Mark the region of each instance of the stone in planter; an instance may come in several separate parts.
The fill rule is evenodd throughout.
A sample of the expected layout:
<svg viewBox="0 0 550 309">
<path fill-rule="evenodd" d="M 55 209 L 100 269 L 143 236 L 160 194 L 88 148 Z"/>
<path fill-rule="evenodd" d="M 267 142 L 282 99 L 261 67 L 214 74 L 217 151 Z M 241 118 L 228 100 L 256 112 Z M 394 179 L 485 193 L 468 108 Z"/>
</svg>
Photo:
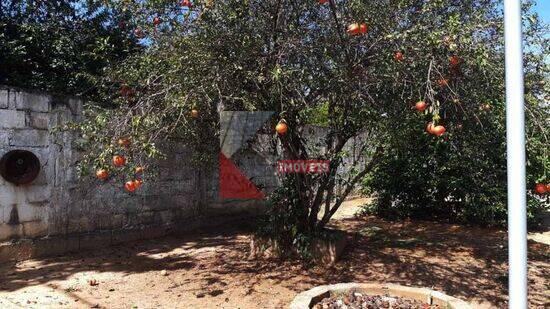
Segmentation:
<svg viewBox="0 0 550 309">
<path fill-rule="evenodd" d="M 469 309 L 473 308 L 468 303 L 456 298 L 448 296 L 442 293 L 425 288 L 418 288 L 402 286 L 393 284 L 359 283 L 343 283 L 331 285 L 319 286 L 298 294 L 290 305 L 290 309 L 310 309 L 324 298 L 345 293 L 351 290 L 359 292 L 365 295 L 386 295 L 413 299 L 431 304 L 438 305 L 443 308 L 456 309 Z"/>
<path fill-rule="evenodd" d="M 346 244 L 346 237 L 344 232 L 336 230 L 327 230 L 330 237 L 327 239 L 320 238 L 313 240 L 310 248 L 313 258 L 316 263 L 329 265 L 337 262 Z M 250 243 L 250 259 L 261 258 L 283 258 L 285 254 L 276 240 L 252 235 Z M 287 255 L 296 255 L 298 254 L 297 250 L 294 250 Z"/>
</svg>

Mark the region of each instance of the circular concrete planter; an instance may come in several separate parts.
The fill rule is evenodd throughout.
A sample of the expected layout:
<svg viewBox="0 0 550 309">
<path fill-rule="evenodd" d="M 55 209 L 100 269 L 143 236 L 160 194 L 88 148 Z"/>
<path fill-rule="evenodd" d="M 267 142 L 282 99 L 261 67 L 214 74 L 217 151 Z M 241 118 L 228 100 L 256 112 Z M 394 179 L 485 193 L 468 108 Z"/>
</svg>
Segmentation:
<svg viewBox="0 0 550 309">
<path fill-rule="evenodd" d="M 374 295 L 387 295 L 412 299 L 422 301 L 429 304 L 438 305 L 442 308 L 459 309 L 469 309 L 473 308 L 468 303 L 453 297 L 451 297 L 439 292 L 424 288 L 416 288 L 390 284 L 377 284 L 345 283 L 340 284 L 320 286 L 301 293 L 296 296 L 290 306 L 290 309 L 309 309 L 324 298 L 337 294 L 344 293 L 352 289 L 365 294 Z"/>
</svg>

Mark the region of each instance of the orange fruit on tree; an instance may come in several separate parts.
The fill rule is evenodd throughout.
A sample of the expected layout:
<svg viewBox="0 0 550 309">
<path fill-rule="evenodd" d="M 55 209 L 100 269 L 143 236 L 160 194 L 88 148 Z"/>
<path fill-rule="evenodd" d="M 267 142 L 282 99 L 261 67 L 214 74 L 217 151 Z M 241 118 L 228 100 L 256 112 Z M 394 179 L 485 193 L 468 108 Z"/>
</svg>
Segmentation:
<svg viewBox="0 0 550 309">
<path fill-rule="evenodd" d="M 288 128 L 287 124 L 283 122 L 279 122 L 276 126 L 275 129 L 277 133 L 281 135 L 285 135 L 287 133 L 288 129 Z"/>
<path fill-rule="evenodd" d="M 537 183 L 535 186 L 535 192 L 540 195 L 542 195 L 546 193 L 547 191 L 547 185 L 545 185 L 541 183 Z"/>
<path fill-rule="evenodd" d="M 142 186 L 143 182 L 143 179 L 139 178 L 140 179 L 137 179 L 133 182 L 135 182 L 136 189 Z"/>
<path fill-rule="evenodd" d="M 546 192 L 549 193 L 550 193 L 550 184 L 546 184 Z"/>
<path fill-rule="evenodd" d="M 432 132 L 434 135 L 438 136 L 438 137 L 443 135 L 446 131 L 446 129 L 445 127 L 441 125 L 436 125 L 438 126 L 433 127 Z"/>
<path fill-rule="evenodd" d="M 157 26 L 161 23 L 161 19 L 159 17 L 155 17 L 153 20 L 153 24 L 156 26 Z"/>
<path fill-rule="evenodd" d="M 448 86 L 448 80 L 443 78 L 438 80 L 438 85 L 443 88 L 444 87 Z"/>
<path fill-rule="evenodd" d="M 455 55 L 454 55 L 449 58 L 449 62 L 451 67 L 457 67 L 462 61 L 463 60 L 459 57 Z"/>
<path fill-rule="evenodd" d="M 132 96 L 133 94 L 133 90 L 127 85 L 122 85 L 120 89 L 120 94 L 121 96 L 126 98 Z"/>
<path fill-rule="evenodd" d="M 119 155 L 115 155 L 114 157 L 113 155 L 113 165 L 117 167 L 121 167 L 125 165 L 126 164 L 126 160 L 124 156 Z"/>
<path fill-rule="evenodd" d="M 404 60 L 404 56 L 402 52 L 395 52 L 394 57 L 395 60 L 400 62 Z"/>
<path fill-rule="evenodd" d="M 429 134 L 434 134 L 433 132 L 434 126 L 433 122 L 429 122 L 427 125 L 426 130 Z"/>
<path fill-rule="evenodd" d="M 138 173 L 143 173 L 144 169 L 144 167 L 140 166 L 139 166 L 135 168 L 135 172 Z"/>
<path fill-rule="evenodd" d="M 329 2 L 329 0 L 319 0 L 319 4 L 325 4 Z"/>
<path fill-rule="evenodd" d="M 422 112 L 426 110 L 427 108 L 427 103 L 423 101 L 420 101 L 415 104 L 415 109 L 420 112 Z"/>
<path fill-rule="evenodd" d="M 134 181 L 127 181 L 124 186 L 127 191 L 129 192 L 133 192 L 137 189 L 136 182 Z"/>
<path fill-rule="evenodd" d="M 191 117 L 194 118 L 198 118 L 199 116 L 199 111 L 195 109 L 192 109 L 191 112 Z"/>
<path fill-rule="evenodd" d="M 100 169 L 96 171 L 96 177 L 101 180 L 105 180 L 107 179 L 109 175 L 107 171 L 107 170 L 104 169 Z"/>
<path fill-rule="evenodd" d="M 128 148 L 130 146 L 131 142 L 129 138 L 122 138 L 118 139 L 118 145 L 122 147 Z"/>
<path fill-rule="evenodd" d="M 181 6 L 187 7 L 190 8 L 192 7 L 192 4 L 190 0 L 182 0 L 181 2 Z"/>
</svg>

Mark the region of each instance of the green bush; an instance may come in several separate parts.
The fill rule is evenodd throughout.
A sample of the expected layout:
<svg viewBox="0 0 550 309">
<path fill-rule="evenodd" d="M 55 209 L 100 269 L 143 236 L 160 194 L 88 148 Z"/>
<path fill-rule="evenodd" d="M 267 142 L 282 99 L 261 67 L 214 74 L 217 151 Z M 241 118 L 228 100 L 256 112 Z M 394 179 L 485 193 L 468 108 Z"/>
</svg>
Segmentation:
<svg viewBox="0 0 550 309">
<path fill-rule="evenodd" d="M 408 217 L 442 221 L 504 226 L 507 219 L 507 187 L 504 64 L 504 43 L 502 39 L 502 13 L 493 6 L 495 31 L 499 34 L 492 40 L 482 43 L 473 37 L 468 38 L 463 35 L 461 44 L 469 46 L 471 52 L 461 65 L 464 69 L 455 82 L 455 87 L 450 96 L 440 89 L 432 98 L 427 100 L 430 105 L 445 99 L 448 103 L 440 108 L 412 114 L 410 110 L 398 109 L 388 112 L 388 118 L 396 120 L 382 130 L 387 135 L 379 164 L 363 180 L 363 193 L 375 197 L 374 202 L 364 208 L 365 212 L 396 219 Z M 526 1 L 523 8 L 524 24 L 525 104 L 527 155 L 528 220 L 532 226 L 537 224 L 541 213 L 549 209 L 548 195 L 538 196 L 532 191 L 536 183 L 550 183 L 550 156 L 548 122 L 550 111 L 548 107 L 548 97 L 550 69 L 547 55 L 543 51 L 548 44 L 548 25 L 543 24 L 531 10 L 532 1 Z M 448 131 L 439 139 L 425 132 L 428 120 L 443 124 Z"/>
<path fill-rule="evenodd" d="M 453 122 L 454 129 L 443 138 L 436 138 L 426 133 L 416 118 L 425 116 L 409 117 L 399 127 L 403 136 L 390 137 L 380 164 L 363 181 L 363 193 L 375 197 L 373 204 L 365 206 L 364 212 L 379 215 L 386 218 L 397 219 L 408 217 L 432 220 L 502 226 L 506 224 L 507 216 L 507 196 L 505 110 L 504 102 L 495 102 L 490 110 L 478 113 L 483 125 L 473 122 L 456 122 L 456 120 L 446 119 Z M 535 195 L 531 190 L 535 182 L 548 182 L 544 172 L 548 168 L 549 160 L 542 146 L 545 140 L 545 134 L 537 124 L 536 119 L 545 119 L 544 115 L 548 116 L 548 109 L 543 106 L 530 105 L 529 109 L 537 118 L 528 117 L 528 208 L 528 220 L 531 225 L 536 225 L 541 213 L 549 208 L 548 198 Z"/>
</svg>

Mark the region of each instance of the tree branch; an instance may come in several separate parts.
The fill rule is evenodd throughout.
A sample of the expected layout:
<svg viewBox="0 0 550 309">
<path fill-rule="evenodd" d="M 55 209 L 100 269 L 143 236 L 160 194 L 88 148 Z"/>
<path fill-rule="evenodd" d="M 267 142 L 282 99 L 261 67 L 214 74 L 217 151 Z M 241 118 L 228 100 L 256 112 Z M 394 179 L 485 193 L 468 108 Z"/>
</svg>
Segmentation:
<svg viewBox="0 0 550 309">
<path fill-rule="evenodd" d="M 344 191 L 339 197 L 332 208 L 331 208 L 329 212 L 325 212 L 322 219 L 319 224 L 318 228 L 324 227 L 339 208 L 349 194 L 353 189 L 358 181 L 368 174 L 376 165 L 379 161 L 381 157 L 380 156 L 383 151 L 383 146 L 378 146 L 371 160 L 360 173 L 359 173 L 349 182 Z"/>
</svg>

